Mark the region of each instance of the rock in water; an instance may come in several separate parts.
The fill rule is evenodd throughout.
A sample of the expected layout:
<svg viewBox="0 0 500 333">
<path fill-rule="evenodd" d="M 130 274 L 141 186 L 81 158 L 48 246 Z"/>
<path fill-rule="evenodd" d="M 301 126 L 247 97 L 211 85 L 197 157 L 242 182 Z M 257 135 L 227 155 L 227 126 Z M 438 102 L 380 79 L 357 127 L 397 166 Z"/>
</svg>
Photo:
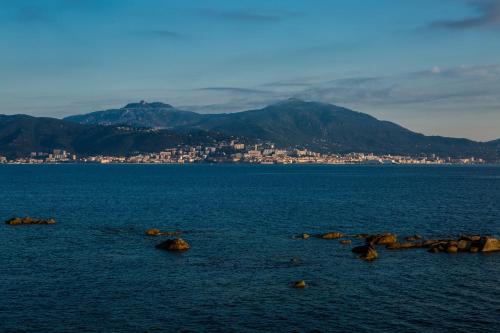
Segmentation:
<svg viewBox="0 0 500 333">
<path fill-rule="evenodd" d="M 152 236 L 159 236 L 161 233 L 159 229 L 154 229 L 154 228 L 152 229 L 148 229 L 146 232 L 147 235 Z"/>
<path fill-rule="evenodd" d="M 451 244 L 446 248 L 446 252 L 450 254 L 454 254 L 458 252 L 458 248 L 457 245 L 453 244 Z"/>
<path fill-rule="evenodd" d="M 301 236 L 301 238 L 305 240 L 310 238 L 310 235 L 306 233 L 303 233 Z"/>
<path fill-rule="evenodd" d="M 320 238 L 325 239 L 337 239 L 343 237 L 343 234 L 339 232 L 330 232 L 328 233 L 327 233 L 320 235 Z"/>
<path fill-rule="evenodd" d="M 152 236 L 177 236 L 181 234 L 182 233 L 181 231 L 169 232 L 165 232 L 158 230 L 160 229 L 153 228 L 152 229 L 148 229 L 146 232 L 147 235 Z"/>
<path fill-rule="evenodd" d="M 470 249 L 471 245 L 472 242 L 468 240 L 462 239 L 458 241 L 457 246 L 459 251 L 468 251 Z"/>
<path fill-rule="evenodd" d="M 54 224 L 56 223 L 55 219 L 38 219 L 29 217 L 25 217 L 19 218 L 21 217 L 15 217 L 4 222 L 9 225 L 14 225 L 43 224 Z"/>
<path fill-rule="evenodd" d="M 371 246 L 368 246 L 367 249 L 366 253 L 365 253 L 361 255 L 361 259 L 370 261 L 378 258 L 378 254 L 375 248 Z"/>
<path fill-rule="evenodd" d="M 185 251 L 189 249 L 190 247 L 188 243 L 185 240 L 178 238 L 174 239 L 169 239 L 155 246 L 157 247 L 155 248 L 171 251 Z"/>
<path fill-rule="evenodd" d="M 306 287 L 306 282 L 303 280 L 297 280 L 299 281 L 295 281 L 293 285 L 294 288 L 302 289 Z"/>
<path fill-rule="evenodd" d="M 497 239 L 492 237 L 485 237 L 483 246 L 481 250 L 481 252 L 489 252 L 500 251 L 500 240 Z"/>
<path fill-rule="evenodd" d="M 378 258 L 378 254 L 376 250 L 373 246 L 369 245 L 362 245 L 364 246 L 353 247 L 352 252 L 359 254 L 360 254 L 359 258 L 366 260 L 373 260 L 377 258 Z"/>
<path fill-rule="evenodd" d="M 397 235 L 389 233 L 385 233 L 387 234 L 379 235 L 372 235 L 366 238 L 366 240 L 367 244 L 376 245 L 386 245 L 394 243 L 398 242 L 397 241 Z"/>
<path fill-rule="evenodd" d="M 395 242 L 397 243 L 393 243 L 386 245 L 386 248 L 390 250 L 401 250 L 408 249 L 421 248 L 423 244 L 419 243 L 415 242 L 416 243 L 408 242 L 401 243 Z"/>
<path fill-rule="evenodd" d="M 352 243 L 352 241 L 350 240 L 340 240 L 340 244 L 344 245 L 348 245 Z"/>
</svg>

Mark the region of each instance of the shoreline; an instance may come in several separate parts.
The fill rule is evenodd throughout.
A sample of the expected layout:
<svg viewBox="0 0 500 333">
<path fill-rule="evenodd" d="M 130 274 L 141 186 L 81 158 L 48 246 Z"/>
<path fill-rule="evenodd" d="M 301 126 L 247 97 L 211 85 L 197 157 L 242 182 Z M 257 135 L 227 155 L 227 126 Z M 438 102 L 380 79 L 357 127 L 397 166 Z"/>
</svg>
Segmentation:
<svg viewBox="0 0 500 333">
<path fill-rule="evenodd" d="M 247 166 L 251 165 L 260 166 L 308 166 L 306 165 L 315 166 L 370 166 L 374 167 L 381 166 L 459 166 L 463 167 L 478 166 L 500 166 L 500 163 L 259 163 L 243 162 L 233 163 L 229 162 L 213 163 L 208 162 L 188 163 L 190 162 L 182 163 L 133 163 L 129 162 L 117 163 L 81 162 L 62 162 L 40 163 L 14 163 L 8 162 L 6 163 L 0 163 L 0 166 L 5 165 L 81 165 L 155 165 L 160 165 L 164 166 L 169 165 L 175 165 L 179 166 L 186 165 L 224 165 Z"/>
</svg>

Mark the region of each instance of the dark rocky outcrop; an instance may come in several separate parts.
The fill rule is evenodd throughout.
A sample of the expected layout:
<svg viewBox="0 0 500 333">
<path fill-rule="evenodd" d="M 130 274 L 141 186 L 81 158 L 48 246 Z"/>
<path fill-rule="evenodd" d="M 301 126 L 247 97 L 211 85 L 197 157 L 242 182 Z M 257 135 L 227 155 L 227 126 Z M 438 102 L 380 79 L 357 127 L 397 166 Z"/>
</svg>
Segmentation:
<svg viewBox="0 0 500 333">
<path fill-rule="evenodd" d="M 190 245 L 184 240 L 180 238 L 175 238 L 177 239 L 169 239 L 157 245 L 156 244 L 156 248 L 164 250 L 173 251 L 185 251 L 189 249 L 190 249 Z"/>
<path fill-rule="evenodd" d="M 377 258 L 378 258 L 378 254 L 374 246 L 368 244 L 363 246 L 353 247 L 352 252 L 359 254 L 360 254 L 359 258 L 366 260 L 373 260 Z"/>
<path fill-rule="evenodd" d="M 368 246 L 366 253 L 362 254 L 360 257 L 361 259 L 368 260 L 368 261 L 373 260 L 378 258 L 378 254 L 375 248 L 371 246 Z"/>
<path fill-rule="evenodd" d="M 56 220 L 51 218 L 49 219 L 42 219 L 27 217 L 15 217 L 5 221 L 6 224 L 11 225 L 35 225 L 33 224 L 42 225 L 55 224 Z"/>
</svg>

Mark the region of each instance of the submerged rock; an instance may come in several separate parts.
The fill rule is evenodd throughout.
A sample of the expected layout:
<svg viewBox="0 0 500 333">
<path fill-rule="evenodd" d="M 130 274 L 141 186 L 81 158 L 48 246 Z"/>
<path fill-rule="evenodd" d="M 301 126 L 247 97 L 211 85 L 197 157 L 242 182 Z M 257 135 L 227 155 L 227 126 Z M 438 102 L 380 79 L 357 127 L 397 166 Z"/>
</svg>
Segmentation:
<svg viewBox="0 0 500 333">
<path fill-rule="evenodd" d="M 18 225 L 39 224 L 45 224 L 43 225 L 51 224 L 55 224 L 57 220 L 50 218 L 52 219 L 39 219 L 28 217 L 15 217 L 5 221 L 6 224 L 11 225 Z"/>
<path fill-rule="evenodd" d="M 298 289 L 302 289 L 306 287 L 306 282 L 303 280 L 298 280 L 293 283 L 293 287 Z"/>
<path fill-rule="evenodd" d="M 340 244 L 344 245 L 348 245 L 352 243 L 352 241 L 348 239 L 346 240 L 342 240 L 338 241 L 340 242 Z"/>
<path fill-rule="evenodd" d="M 417 234 L 414 235 L 406 237 L 405 238 L 406 241 L 415 241 L 423 239 L 421 238 L 423 237 Z"/>
<path fill-rule="evenodd" d="M 176 236 L 181 234 L 181 232 L 180 231 L 170 232 L 165 232 L 158 230 L 160 229 L 153 228 L 152 229 L 148 229 L 146 232 L 147 235 L 152 236 Z"/>
<path fill-rule="evenodd" d="M 184 240 L 180 238 L 175 238 L 177 239 L 169 239 L 157 245 L 156 244 L 156 248 L 164 250 L 173 251 L 185 251 L 189 249 L 190 249 L 190 245 Z"/>
<path fill-rule="evenodd" d="M 319 237 L 323 239 L 335 239 L 342 238 L 344 235 L 342 233 L 338 232 L 327 232 L 329 233 L 321 234 Z"/>
<path fill-rule="evenodd" d="M 409 249 L 420 248 L 422 247 L 422 243 L 417 243 L 409 242 L 401 243 L 397 242 L 395 243 L 394 243 L 386 245 L 386 248 L 390 250 L 400 250 Z"/>
</svg>

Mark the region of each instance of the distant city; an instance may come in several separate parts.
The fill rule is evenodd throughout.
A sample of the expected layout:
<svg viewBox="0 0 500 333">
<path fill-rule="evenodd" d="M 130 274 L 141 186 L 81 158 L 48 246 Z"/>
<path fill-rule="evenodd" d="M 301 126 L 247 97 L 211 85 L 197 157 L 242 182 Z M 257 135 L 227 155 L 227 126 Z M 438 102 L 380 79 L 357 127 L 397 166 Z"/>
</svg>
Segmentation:
<svg viewBox="0 0 500 333">
<path fill-rule="evenodd" d="M 345 154 L 327 154 L 315 152 L 307 149 L 285 149 L 279 148 L 273 143 L 253 144 L 249 145 L 233 140 L 229 142 L 222 141 L 210 146 L 181 146 L 164 150 L 156 153 L 137 153 L 124 156 L 109 156 L 105 155 L 85 156 L 79 156 L 62 149 L 54 149 L 51 153 L 45 152 L 33 152 L 28 156 L 9 159 L 4 156 L 0 156 L 0 163 L 6 164 L 32 164 L 77 163 L 120 164 L 124 163 L 147 164 L 174 164 L 197 163 L 239 163 L 262 164 L 420 164 L 482 164 L 486 163 L 483 159 L 474 157 L 464 158 L 438 157 L 434 154 L 426 155 L 412 156 L 365 153 L 354 152 Z"/>
</svg>

